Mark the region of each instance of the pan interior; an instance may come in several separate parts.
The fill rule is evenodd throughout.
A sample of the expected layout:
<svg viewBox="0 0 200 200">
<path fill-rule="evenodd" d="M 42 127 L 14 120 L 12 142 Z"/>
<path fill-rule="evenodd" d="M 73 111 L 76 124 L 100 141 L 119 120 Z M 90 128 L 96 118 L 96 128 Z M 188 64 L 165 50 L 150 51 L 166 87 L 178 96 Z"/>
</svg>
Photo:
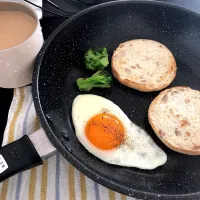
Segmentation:
<svg viewBox="0 0 200 200">
<path fill-rule="evenodd" d="M 80 93 L 77 88 L 75 80 L 79 77 L 86 77 L 92 75 L 84 67 L 84 61 L 83 56 L 85 51 L 94 47 L 107 47 L 110 57 L 114 49 L 121 43 L 128 40 L 140 38 L 152 39 L 160 42 L 167 46 L 173 53 L 177 62 L 177 76 L 170 86 L 189 86 L 195 89 L 200 89 L 200 16 L 196 14 L 165 4 L 153 3 L 118 2 L 95 7 L 76 16 L 64 23 L 50 38 L 45 45 L 38 59 L 36 68 L 38 87 L 37 96 L 40 100 L 35 99 L 37 109 L 39 103 L 42 109 L 38 111 L 43 127 L 47 132 L 50 139 L 60 152 L 77 167 L 86 174 L 90 176 L 90 172 L 95 173 L 94 179 L 107 186 L 129 195 L 135 195 L 139 197 L 143 197 L 149 193 L 156 195 L 180 195 L 200 192 L 200 156 L 187 156 L 171 151 L 160 142 L 155 135 L 150 126 L 147 119 L 147 114 L 148 108 L 151 102 L 159 92 L 144 93 L 131 89 L 120 84 L 115 79 L 111 89 L 95 89 L 91 93 L 103 96 L 109 99 L 119 106 L 132 121 L 146 130 L 153 138 L 156 143 L 167 153 L 168 159 L 167 163 L 163 166 L 151 171 L 109 165 L 96 158 L 88 152 L 76 139 L 71 118 L 71 109 L 74 98 Z M 80 167 L 75 160 L 79 161 L 84 167 Z M 144 196 L 140 196 L 143 192 Z"/>
</svg>

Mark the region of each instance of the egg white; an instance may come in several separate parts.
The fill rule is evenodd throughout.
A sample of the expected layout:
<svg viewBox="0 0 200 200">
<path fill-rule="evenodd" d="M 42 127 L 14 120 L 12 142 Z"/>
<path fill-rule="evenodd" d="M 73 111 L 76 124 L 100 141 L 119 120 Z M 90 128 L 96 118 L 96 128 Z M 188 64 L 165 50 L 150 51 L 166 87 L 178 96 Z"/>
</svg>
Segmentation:
<svg viewBox="0 0 200 200">
<path fill-rule="evenodd" d="M 92 154 L 105 162 L 112 164 L 129 167 L 136 167 L 142 169 L 153 169 L 164 164 L 167 160 L 167 157 L 164 151 L 159 147 L 156 144 L 150 136 L 141 128 L 132 122 L 130 120 L 122 110 L 115 104 L 111 101 L 107 99 L 100 96 L 89 94 L 79 95 L 74 99 L 72 107 L 72 118 L 75 129 L 76 136 L 82 145 Z M 108 113 L 116 116 L 122 123 L 125 129 L 125 141 L 119 146 L 114 149 L 110 150 L 102 150 L 94 146 L 87 138 L 85 132 L 85 128 L 87 121 L 91 119 L 94 116 L 104 112 Z"/>
</svg>

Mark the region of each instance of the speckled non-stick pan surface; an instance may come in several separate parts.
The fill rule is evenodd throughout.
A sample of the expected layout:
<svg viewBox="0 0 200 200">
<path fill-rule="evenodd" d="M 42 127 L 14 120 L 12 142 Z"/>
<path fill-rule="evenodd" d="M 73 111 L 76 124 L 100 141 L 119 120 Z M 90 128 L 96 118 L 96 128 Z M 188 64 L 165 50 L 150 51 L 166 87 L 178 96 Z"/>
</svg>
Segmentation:
<svg viewBox="0 0 200 200">
<path fill-rule="evenodd" d="M 119 192 L 135 197 L 145 199 L 181 199 L 190 200 L 200 199 L 200 156 L 187 156 L 171 151 L 160 142 L 155 135 L 150 126 L 147 119 L 147 111 L 151 102 L 158 92 L 146 93 L 139 92 L 124 86 L 115 80 L 111 89 L 106 89 L 102 90 L 98 89 L 91 91 L 95 94 L 101 95 L 111 100 L 121 108 L 133 122 L 146 129 L 156 142 L 168 155 L 168 162 L 163 166 L 151 171 L 132 168 L 128 168 L 111 165 L 106 164 L 89 153 L 76 139 L 71 118 L 71 109 L 73 100 L 79 93 L 75 83 L 76 77 L 89 76 L 89 72 L 85 70 L 83 63 L 83 57 L 84 53 L 88 48 L 95 47 L 107 47 L 111 57 L 113 51 L 120 43 L 131 39 L 142 38 L 147 38 L 159 41 L 168 47 L 173 53 L 176 59 L 178 68 L 176 80 L 169 86 L 189 86 L 195 89 L 200 89 L 200 15 L 184 9 L 163 3 L 155 2 L 122 1 L 108 3 L 96 6 L 79 13 L 66 21 L 59 27 L 54 32 L 45 43 L 37 59 L 33 81 L 33 96 L 35 104 L 42 126 L 45 130 L 50 140 L 62 155 L 78 169 L 86 175 L 101 184 Z"/>
</svg>

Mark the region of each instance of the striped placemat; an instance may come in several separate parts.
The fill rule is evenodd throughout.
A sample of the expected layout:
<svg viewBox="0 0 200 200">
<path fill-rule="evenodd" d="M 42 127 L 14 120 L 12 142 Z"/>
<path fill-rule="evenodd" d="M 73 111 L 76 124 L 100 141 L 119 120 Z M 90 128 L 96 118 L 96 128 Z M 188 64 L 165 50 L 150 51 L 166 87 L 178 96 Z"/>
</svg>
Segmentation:
<svg viewBox="0 0 200 200">
<path fill-rule="evenodd" d="M 42 165 L 18 174 L 8 179 L 0 184 L 0 200 L 135 200 L 133 198 L 117 193 L 98 184 L 85 176 L 77 170 L 70 164 L 58 153 L 46 161 Z M 34 106 L 31 93 L 31 86 L 26 87 L 17 89 L 14 90 L 14 95 L 9 112 L 7 125 L 4 134 L 3 145 L 11 142 L 26 134 L 28 135 L 41 127 L 37 117 Z"/>
</svg>

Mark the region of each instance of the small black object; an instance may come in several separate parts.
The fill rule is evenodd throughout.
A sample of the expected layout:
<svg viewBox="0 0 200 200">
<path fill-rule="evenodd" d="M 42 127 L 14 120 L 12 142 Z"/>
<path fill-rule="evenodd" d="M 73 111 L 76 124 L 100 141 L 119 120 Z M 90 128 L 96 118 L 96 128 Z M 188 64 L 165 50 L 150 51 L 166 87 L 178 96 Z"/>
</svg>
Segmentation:
<svg viewBox="0 0 200 200">
<path fill-rule="evenodd" d="M 71 1 L 79 4 L 88 5 L 94 5 L 99 3 L 99 0 L 71 0 Z"/>
<path fill-rule="evenodd" d="M 40 157 L 29 138 L 26 134 L 25 136 L 24 136 L 20 139 L 1 148 L 0 149 L 0 155 L 3 156 L 3 157 L 6 162 L 8 166 L 8 168 L 0 174 L 0 182 L 21 171 L 23 171 L 42 164 L 42 161 Z"/>
<path fill-rule="evenodd" d="M 61 11 L 65 13 L 65 15 L 63 15 L 59 13 L 55 12 L 43 7 L 36 4 L 28 0 L 23 0 L 26 2 L 38 8 L 42 9 L 42 10 L 52 14 L 59 17 L 67 18 L 76 13 L 72 12 L 70 12 L 63 9 L 58 6 L 52 2 L 47 0 L 45 1 L 51 4 L 52 6 Z"/>
</svg>

